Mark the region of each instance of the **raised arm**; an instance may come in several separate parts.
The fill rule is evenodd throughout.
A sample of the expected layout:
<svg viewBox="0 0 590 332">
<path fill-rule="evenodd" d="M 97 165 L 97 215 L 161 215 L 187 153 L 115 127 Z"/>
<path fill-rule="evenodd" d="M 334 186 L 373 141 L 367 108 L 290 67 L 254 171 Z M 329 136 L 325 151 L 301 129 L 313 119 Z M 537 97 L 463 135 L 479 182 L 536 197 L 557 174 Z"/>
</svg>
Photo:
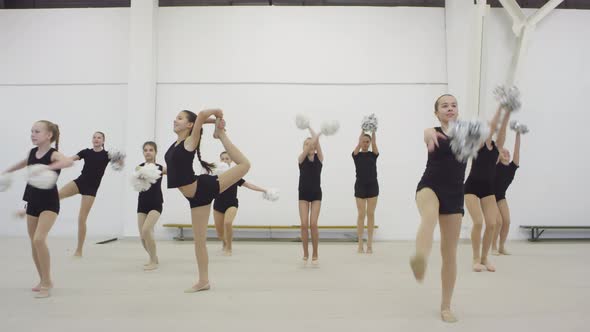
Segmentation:
<svg viewBox="0 0 590 332">
<path fill-rule="evenodd" d="M 372 150 L 373 154 L 378 155 L 379 153 L 378 147 L 377 146 L 376 137 L 376 133 L 374 130 L 372 133 L 372 141 L 371 139 L 372 145 Z"/>
<path fill-rule="evenodd" d="M 209 109 L 200 111 L 195 122 L 190 136 L 186 139 L 184 144 L 187 151 L 195 151 L 200 142 L 202 126 L 205 124 L 215 123 L 215 119 L 210 117 L 214 116 L 216 118 L 223 118 L 223 111 L 220 109 Z"/>
<path fill-rule="evenodd" d="M 506 111 L 502 120 L 499 131 L 497 136 L 496 143 L 497 147 L 499 150 L 503 148 L 506 140 L 506 134 L 510 117 L 510 112 Z"/>
<path fill-rule="evenodd" d="M 517 166 L 521 166 L 519 165 L 520 161 L 520 151 L 521 135 L 518 131 L 516 134 L 514 150 L 513 155 L 513 161 Z"/>
<path fill-rule="evenodd" d="M 313 142 L 316 148 L 316 152 L 321 163 L 322 161 L 323 163 L 324 157 L 323 153 L 319 139 L 321 135 L 321 133 L 316 133 L 310 126 L 309 130 L 312 136 L 312 144 Z"/>
<path fill-rule="evenodd" d="M 490 123 L 490 132 L 488 137 L 486 140 L 486 144 L 491 144 L 491 142 L 496 131 L 498 127 L 498 123 L 499 123 L 502 111 L 502 107 L 498 107 Z"/>
<path fill-rule="evenodd" d="M 361 141 L 364 135 L 364 131 L 362 130 L 361 129 L 361 133 L 359 137 L 358 142 L 353 152 L 353 155 L 356 156 L 360 152 L 361 146 Z"/>
<path fill-rule="evenodd" d="M 58 170 L 70 167 L 74 164 L 73 158 L 69 157 L 67 157 L 60 152 L 58 151 L 54 151 L 51 156 L 51 162 L 52 162 L 49 166 L 50 171 L 51 170 Z"/>
<path fill-rule="evenodd" d="M 248 182 L 244 182 L 242 186 L 254 191 L 262 192 L 266 192 L 266 189 L 264 189 Z"/>
</svg>

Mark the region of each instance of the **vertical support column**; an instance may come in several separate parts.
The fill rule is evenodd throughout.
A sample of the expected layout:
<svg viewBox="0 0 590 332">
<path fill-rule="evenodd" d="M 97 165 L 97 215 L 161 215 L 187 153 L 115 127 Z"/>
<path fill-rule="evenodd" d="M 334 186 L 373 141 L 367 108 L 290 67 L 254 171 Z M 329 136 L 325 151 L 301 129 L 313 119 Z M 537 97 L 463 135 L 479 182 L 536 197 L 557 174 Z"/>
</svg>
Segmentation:
<svg viewBox="0 0 590 332">
<path fill-rule="evenodd" d="M 127 94 L 128 98 L 126 120 L 125 150 L 127 154 L 127 164 L 124 179 L 128 179 L 136 166 L 144 160 L 141 151 L 142 142 L 155 139 L 156 93 L 157 63 L 157 24 L 158 0 L 131 0 L 129 20 L 129 65 Z M 123 235 L 128 236 L 133 236 L 138 234 L 136 213 L 137 193 L 132 189 L 131 185 L 127 185 L 124 193 L 125 201 L 124 208 L 122 212 L 123 224 Z"/>
</svg>

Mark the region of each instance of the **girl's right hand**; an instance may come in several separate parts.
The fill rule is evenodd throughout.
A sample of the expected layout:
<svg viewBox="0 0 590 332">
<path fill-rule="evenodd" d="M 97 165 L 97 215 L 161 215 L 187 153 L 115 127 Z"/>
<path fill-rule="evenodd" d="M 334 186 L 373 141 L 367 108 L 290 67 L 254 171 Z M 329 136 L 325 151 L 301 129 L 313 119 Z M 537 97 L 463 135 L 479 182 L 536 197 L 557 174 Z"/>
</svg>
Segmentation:
<svg viewBox="0 0 590 332">
<path fill-rule="evenodd" d="M 446 140 L 446 137 L 441 133 L 437 131 L 433 130 L 429 131 L 426 135 L 427 148 L 429 152 L 433 152 L 435 149 L 439 147 L 439 143 L 438 140 L 441 139 Z"/>
</svg>

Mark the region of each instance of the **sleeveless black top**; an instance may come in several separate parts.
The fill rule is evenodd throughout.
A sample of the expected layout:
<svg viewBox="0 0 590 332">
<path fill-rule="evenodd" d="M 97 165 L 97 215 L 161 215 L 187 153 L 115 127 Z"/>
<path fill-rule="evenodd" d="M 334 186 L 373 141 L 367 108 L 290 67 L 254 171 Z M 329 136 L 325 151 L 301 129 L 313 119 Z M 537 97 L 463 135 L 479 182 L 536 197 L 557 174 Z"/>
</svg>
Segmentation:
<svg viewBox="0 0 590 332">
<path fill-rule="evenodd" d="M 184 148 L 185 139 L 176 146 L 176 142 L 171 145 L 165 155 L 165 159 L 167 166 L 167 188 L 178 188 L 193 183 L 195 180 L 195 173 L 193 169 L 193 163 L 196 151 L 189 152 Z"/>
<path fill-rule="evenodd" d="M 23 197 L 23 200 L 27 202 L 42 200 L 48 199 L 48 197 L 59 196 L 58 192 L 57 185 L 50 189 L 39 189 L 27 184 Z M 47 153 L 38 159 L 36 156 L 37 150 L 38 152 L 38 147 L 34 147 L 36 148 L 31 149 L 27 162 L 27 166 L 37 164 L 50 165 L 53 152 L 57 151 L 56 149 L 50 148 Z M 53 172 L 55 172 L 59 175 L 62 170 L 57 170 Z"/>
<path fill-rule="evenodd" d="M 494 181 L 496 170 L 496 165 L 498 160 L 499 152 L 496 145 L 494 141 L 492 141 L 492 148 L 493 149 L 489 150 L 486 144 L 479 150 L 476 158 L 472 162 L 472 166 L 467 181 L 477 181 L 490 182 Z"/>
<path fill-rule="evenodd" d="M 163 196 L 161 188 L 162 176 L 146 191 L 139 193 L 139 200 L 148 202 L 157 203 L 163 203 Z M 156 165 L 160 171 L 163 171 L 163 166 L 157 163 Z M 146 164 L 145 163 L 138 165 L 142 167 Z"/>
<path fill-rule="evenodd" d="M 435 147 L 434 151 L 428 153 L 428 158 L 426 168 L 420 181 L 418 188 L 431 187 L 436 187 L 440 186 L 454 189 L 463 190 L 463 184 L 465 176 L 466 163 L 460 162 L 455 158 L 450 146 L 450 138 L 444 133 L 441 127 L 435 127 L 436 131 L 446 136 L 446 140 L 442 139 L 438 139 L 439 147 Z"/>
<path fill-rule="evenodd" d="M 300 176 L 299 177 L 299 191 L 308 192 L 317 192 L 321 191 L 321 171 L 323 166 L 316 153 L 312 162 L 307 156 L 306 156 L 303 162 L 299 163 Z"/>
</svg>

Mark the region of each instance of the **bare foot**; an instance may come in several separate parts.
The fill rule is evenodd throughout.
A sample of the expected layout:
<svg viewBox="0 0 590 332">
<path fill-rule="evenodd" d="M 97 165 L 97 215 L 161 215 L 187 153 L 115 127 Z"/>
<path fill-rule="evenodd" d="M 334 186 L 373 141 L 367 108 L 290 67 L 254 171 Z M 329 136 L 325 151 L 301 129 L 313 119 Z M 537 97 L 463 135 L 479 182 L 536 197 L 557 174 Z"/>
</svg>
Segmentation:
<svg viewBox="0 0 590 332">
<path fill-rule="evenodd" d="M 365 252 L 364 250 L 364 246 L 361 244 L 359 244 L 357 251 L 359 254 L 363 254 Z"/>
<path fill-rule="evenodd" d="M 210 290 L 210 286 L 209 282 L 199 282 L 192 287 L 183 291 L 186 293 L 193 293 L 197 292 Z"/>
<path fill-rule="evenodd" d="M 373 247 L 367 247 L 367 254 L 372 254 L 373 253 L 372 248 Z"/>
<path fill-rule="evenodd" d="M 219 139 L 219 132 L 221 131 L 225 131 L 225 121 L 221 118 L 217 118 L 215 122 L 215 130 L 213 136 L 215 139 Z"/>
<path fill-rule="evenodd" d="M 445 322 L 450 323 L 454 323 L 458 321 L 457 319 L 450 309 L 443 309 L 445 310 L 441 310 L 441 319 Z"/>
<path fill-rule="evenodd" d="M 38 292 L 34 297 L 38 299 L 46 298 L 50 297 L 50 287 L 40 287 Z"/>
<path fill-rule="evenodd" d="M 232 256 L 232 251 L 231 249 L 228 249 L 224 250 L 224 256 Z"/>
<path fill-rule="evenodd" d="M 504 255 L 511 255 L 511 253 L 504 248 L 503 248 L 499 250 L 499 254 Z"/>
<path fill-rule="evenodd" d="M 484 260 L 482 260 L 482 264 L 485 268 L 487 271 L 491 272 L 495 272 L 496 270 L 495 266 L 488 260 L 486 259 Z"/>
<path fill-rule="evenodd" d="M 312 257 L 312 259 L 311 263 L 313 267 L 317 267 L 319 266 L 319 262 L 318 257 Z"/>
<path fill-rule="evenodd" d="M 425 257 L 420 255 L 417 255 L 410 258 L 410 266 L 413 272 L 415 278 L 418 282 L 422 282 L 424 278 L 425 272 L 427 266 Z"/>
<path fill-rule="evenodd" d="M 473 264 L 473 271 L 476 272 L 483 272 L 485 270 L 485 266 L 482 264 L 481 263 L 480 259 L 474 259 Z"/>
<path fill-rule="evenodd" d="M 492 255 L 497 256 L 501 255 L 500 254 L 500 253 L 497 249 L 493 249 L 492 251 Z"/>
<path fill-rule="evenodd" d="M 35 292 L 39 292 L 43 286 L 42 286 L 40 282 L 39 284 L 32 288 L 31 291 Z M 53 288 L 53 284 L 51 283 L 48 288 L 50 289 Z"/>
<path fill-rule="evenodd" d="M 144 271 L 150 271 L 158 269 L 158 264 L 156 263 L 151 263 L 145 266 L 144 267 Z"/>
<path fill-rule="evenodd" d="M 73 256 L 73 257 L 78 258 L 82 258 L 82 252 L 80 251 L 76 251 Z"/>
</svg>

